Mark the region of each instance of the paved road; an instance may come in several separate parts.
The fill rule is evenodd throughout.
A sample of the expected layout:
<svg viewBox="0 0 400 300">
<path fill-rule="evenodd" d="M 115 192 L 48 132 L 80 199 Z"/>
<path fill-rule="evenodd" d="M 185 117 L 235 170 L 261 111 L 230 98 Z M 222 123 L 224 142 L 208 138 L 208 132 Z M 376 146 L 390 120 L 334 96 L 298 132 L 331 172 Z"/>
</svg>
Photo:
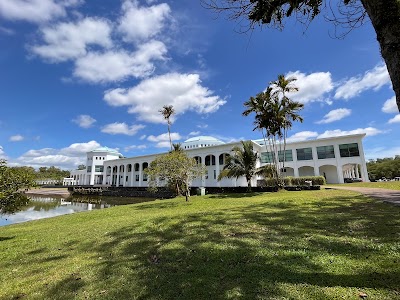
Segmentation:
<svg viewBox="0 0 400 300">
<path fill-rule="evenodd" d="M 343 185 L 340 186 L 329 186 L 328 188 L 338 189 L 343 190 L 348 190 L 358 192 L 376 199 L 386 202 L 394 204 L 400 206 L 400 190 L 395 190 L 376 188 L 354 187 Z"/>
</svg>

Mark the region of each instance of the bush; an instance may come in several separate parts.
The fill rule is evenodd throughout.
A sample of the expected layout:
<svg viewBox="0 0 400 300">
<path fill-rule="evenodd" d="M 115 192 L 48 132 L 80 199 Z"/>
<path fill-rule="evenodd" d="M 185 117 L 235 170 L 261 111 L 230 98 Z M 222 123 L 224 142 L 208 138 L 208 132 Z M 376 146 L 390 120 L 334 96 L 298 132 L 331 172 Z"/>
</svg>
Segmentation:
<svg viewBox="0 0 400 300">
<path fill-rule="evenodd" d="M 306 181 L 311 181 L 313 186 L 314 185 L 325 185 L 326 181 L 324 177 L 322 176 L 306 176 L 302 177 L 285 177 L 284 180 L 284 185 L 287 186 L 302 186 L 306 185 Z M 274 179 L 269 178 L 265 179 L 265 185 L 271 187 L 275 186 L 277 184 L 276 183 L 275 179 Z"/>
</svg>

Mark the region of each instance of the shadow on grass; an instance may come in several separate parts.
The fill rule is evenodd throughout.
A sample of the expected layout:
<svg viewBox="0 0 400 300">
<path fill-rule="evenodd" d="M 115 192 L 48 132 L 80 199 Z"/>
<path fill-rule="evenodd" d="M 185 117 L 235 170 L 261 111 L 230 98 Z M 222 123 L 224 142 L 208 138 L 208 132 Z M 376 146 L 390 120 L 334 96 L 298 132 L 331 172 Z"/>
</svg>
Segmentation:
<svg viewBox="0 0 400 300">
<path fill-rule="evenodd" d="M 10 236 L 12 237 L 6 236 L 4 237 L 0 236 L 0 242 L 3 241 L 10 240 L 15 238 L 15 236 Z"/>
<path fill-rule="evenodd" d="M 216 199 L 235 198 L 246 198 L 258 196 L 265 194 L 268 194 L 265 192 L 251 192 L 247 193 L 239 193 L 221 194 L 215 194 L 209 195 L 209 198 L 212 199 Z"/>
<path fill-rule="evenodd" d="M 288 289 L 293 288 L 305 298 L 327 297 L 323 288 L 330 287 L 382 289 L 391 295 L 399 294 L 400 274 L 399 261 L 392 261 L 383 248 L 392 245 L 394 251 L 399 238 L 400 222 L 400 209 L 387 208 L 384 204 L 372 202 L 362 196 L 334 198 L 316 203 L 310 202 L 304 205 L 297 205 L 291 202 L 280 204 L 267 202 L 238 209 L 231 209 L 229 214 L 218 211 L 206 213 L 194 213 L 181 216 L 156 218 L 151 221 L 139 222 L 107 234 L 108 241 L 100 244 L 87 243 L 79 246 L 81 250 L 102 258 L 92 266 L 97 272 L 96 276 L 106 290 L 101 299 L 252 299 L 293 298 Z M 74 291 L 84 291 L 86 285 L 90 291 L 89 282 L 69 276 L 57 283 L 48 293 L 50 299 L 63 299 L 67 296 L 74 296 Z M 150 207 L 169 208 L 178 205 L 174 203 L 159 203 Z M 95 290 L 90 298 L 100 290 Z"/>
</svg>

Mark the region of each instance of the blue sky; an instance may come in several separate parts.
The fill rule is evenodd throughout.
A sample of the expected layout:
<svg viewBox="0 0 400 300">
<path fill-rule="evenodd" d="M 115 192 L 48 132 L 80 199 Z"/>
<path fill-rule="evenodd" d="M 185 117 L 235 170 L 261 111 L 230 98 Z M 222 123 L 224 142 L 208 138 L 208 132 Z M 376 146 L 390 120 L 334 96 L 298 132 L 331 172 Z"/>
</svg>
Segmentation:
<svg viewBox="0 0 400 300">
<path fill-rule="evenodd" d="M 240 34 L 240 25 L 201 7 L 199 1 L 77 0 L 0 0 L 0 100 L 0 155 L 14 165 L 51 166 L 72 169 L 84 162 L 85 152 L 101 146 L 116 148 L 127 157 L 168 151 L 167 127 L 158 111 L 164 105 L 173 105 L 177 113 L 172 128 L 173 142 L 181 142 L 195 135 L 210 135 L 227 142 L 261 138 L 260 132 L 252 131 L 252 117 L 242 117 L 243 102 L 262 91 L 280 74 L 296 77 L 299 90 L 292 98 L 306 104 L 302 114 L 304 122 L 295 125 L 289 135 L 291 140 L 301 140 L 355 133 L 365 133 L 364 150 L 367 158 L 389 157 L 400 153 L 400 116 L 395 105 L 394 92 L 370 22 L 341 39 L 333 38 L 335 27 L 321 16 L 306 29 L 292 20 L 287 21 L 286 27 L 282 32 L 272 29 L 264 28 Z"/>
</svg>

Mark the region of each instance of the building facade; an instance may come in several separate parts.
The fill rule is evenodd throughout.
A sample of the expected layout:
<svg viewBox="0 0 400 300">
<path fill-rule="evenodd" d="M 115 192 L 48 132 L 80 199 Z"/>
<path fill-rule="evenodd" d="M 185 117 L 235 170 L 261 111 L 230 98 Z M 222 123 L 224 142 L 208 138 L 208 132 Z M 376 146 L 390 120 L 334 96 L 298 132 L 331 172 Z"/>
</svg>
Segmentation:
<svg viewBox="0 0 400 300">
<path fill-rule="evenodd" d="M 281 150 L 274 154 L 262 140 L 252 140 L 254 150 L 259 155 L 258 167 L 269 164 L 273 161 L 274 155 L 278 155 L 281 166 L 281 171 L 284 175 L 297 177 L 306 176 L 325 176 L 327 183 L 344 183 L 346 178 L 359 179 L 363 181 L 369 181 L 362 141 L 366 134 L 356 134 L 343 136 L 287 143 L 285 151 Z M 87 153 L 87 159 L 86 170 L 72 171 L 71 178 L 64 178 L 65 185 L 98 185 L 132 187 L 148 187 L 147 177 L 144 171 L 159 154 L 146 155 L 126 158 L 115 150 L 103 147 Z M 224 143 L 210 136 L 201 136 L 186 140 L 181 146 L 188 156 L 195 158 L 197 162 L 205 165 L 207 171 L 205 175 L 193 181 L 192 186 L 215 187 L 224 187 L 247 186 L 246 178 L 231 179 L 225 178 L 220 181 L 217 180 L 219 174 L 225 165 L 226 159 L 234 146 L 241 146 L 240 142 L 230 143 Z M 261 178 L 254 178 L 252 183 L 254 187 Z"/>
</svg>

